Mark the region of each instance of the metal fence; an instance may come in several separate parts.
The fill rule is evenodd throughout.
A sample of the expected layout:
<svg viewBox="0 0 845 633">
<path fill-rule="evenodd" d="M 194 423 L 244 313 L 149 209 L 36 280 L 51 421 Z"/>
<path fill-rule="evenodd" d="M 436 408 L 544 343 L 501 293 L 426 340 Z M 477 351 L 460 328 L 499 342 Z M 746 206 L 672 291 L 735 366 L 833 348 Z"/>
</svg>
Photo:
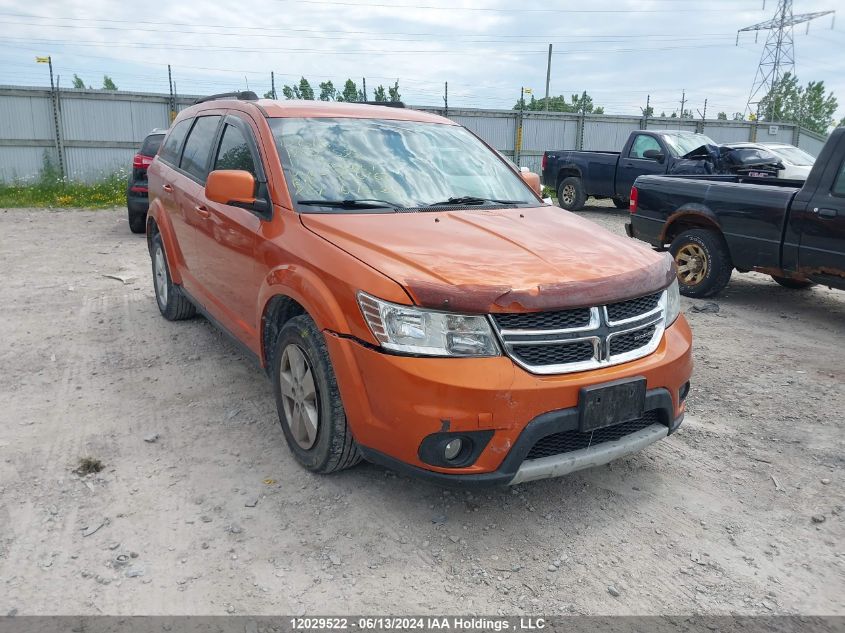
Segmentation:
<svg viewBox="0 0 845 633">
<path fill-rule="evenodd" d="M 48 165 L 72 180 L 90 182 L 129 168 L 134 153 L 146 134 L 154 128 L 166 128 L 169 124 L 169 95 L 91 90 L 62 90 L 54 94 L 48 88 L 0 87 L 0 183 L 36 179 Z M 626 116 L 533 112 L 520 113 L 508 110 L 448 109 L 421 106 L 416 109 L 443 114 L 471 130 L 520 165 L 538 172 L 543 151 L 553 149 L 620 150 L 632 129 L 677 129 L 702 132 L 718 142 L 765 141 L 792 143 L 817 156 L 826 138 L 792 124 L 776 124 L 733 121 L 630 117 Z M 177 111 L 192 104 L 195 98 L 186 96 L 176 99 Z"/>
</svg>

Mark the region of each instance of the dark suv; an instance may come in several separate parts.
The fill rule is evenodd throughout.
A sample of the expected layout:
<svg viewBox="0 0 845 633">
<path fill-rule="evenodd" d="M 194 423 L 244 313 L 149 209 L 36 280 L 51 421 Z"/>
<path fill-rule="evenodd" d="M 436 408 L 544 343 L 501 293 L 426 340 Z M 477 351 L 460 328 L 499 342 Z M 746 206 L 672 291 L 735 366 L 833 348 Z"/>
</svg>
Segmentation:
<svg viewBox="0 0 845 633">
<path fill-rule="evenodd" d="M 149 202 L 148 195 L 147 168 L 157 153 L 167 130 L 155 129 L 145 137 L 139 150 L 134 157 L 132 167 L 127 186 L 127 197 L 128 219 L 131 231 L 135 233 L 144 233 Z"/>
</svg>

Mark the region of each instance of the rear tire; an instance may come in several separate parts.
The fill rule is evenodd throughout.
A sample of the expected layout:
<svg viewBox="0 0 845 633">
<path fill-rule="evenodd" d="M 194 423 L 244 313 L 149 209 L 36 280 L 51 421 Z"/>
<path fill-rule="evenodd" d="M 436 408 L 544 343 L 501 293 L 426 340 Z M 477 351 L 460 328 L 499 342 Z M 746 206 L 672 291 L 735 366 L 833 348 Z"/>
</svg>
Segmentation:
<svg viewBox="0 0 845 633">
<path fill-rule="evenodd" d="M 772 279 L 780 285 L 786 288 L 798 290 L 807 289 L 817 284 L 811 281 L 784 277 L 773 275 L 771 275 Z"/>
<path fill-rule="evenodd" d="M 612 199 L 614 206 L 618 209 L 629 209 L 629 200 L 614 196 Z"/>
<path fill-rule="evenodd" d="M 138 234 L 146 233 L 146 226 L 147 212 L 140 212 L 129 210 L 128 215 L 128 220 L 131 232 Z"/>
<path fill-rule="evenodd" d="M 673 240 L 669 249 L 676 263 L 680 293 L 686 296 L 698 298 L 714 296 L 723 290 L 730 278 L 733 266 L 727 245 L 721 234 L 707 229 L 691 229 L 681 233 Z"/>
<path fill-rule="evenodd" d="M 296 460 L 305 468 L 318 474 L 328 474 L 353 466 L 362 459 L 348 424 L 323 334 L 308 315 L 299 315 L 287 321 L 281 329 L 274 346 L 272 372 L 278 415 L 287 443 Z"/>
<path fill-rule="evenodd" d="M 579 177 L 567 177 L 561 182 L 557 192 L 558 200 L 558 204 L 561 208 L 572 211 L 577 211 L 583 208 L 587 198 L 582 181 Z"/>
<path fill-rule="evenodd" d="M 189 319 L 195 316 L 196 308 L 182 293 L 180 288 L 172 282 L 160 232 L 153 237 L 151 244 L 152 270 L 156 302 L 163 317 L 168 320 L 173 321 Z"/>
</svg>

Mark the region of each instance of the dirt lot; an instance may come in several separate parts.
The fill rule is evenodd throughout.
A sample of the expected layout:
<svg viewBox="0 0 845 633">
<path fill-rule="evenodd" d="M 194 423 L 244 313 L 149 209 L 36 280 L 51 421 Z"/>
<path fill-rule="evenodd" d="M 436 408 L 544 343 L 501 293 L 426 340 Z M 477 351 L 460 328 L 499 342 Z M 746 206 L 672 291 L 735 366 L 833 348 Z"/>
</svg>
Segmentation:
<svg viewBox="0 0 845 633">
<path fill-rule="evenodd" d="M 789 613 L 844 614 L 845 549 L 843 468 L 845 389 L 845 294 L 823 288 L 787 291 L 760 274 L 735 275 L 715 314 L 690 312 L 707 302 L 683 301 L 695 334 L 696 367 L 688 418 L 677 434 L 631 458 L 564 478 L 477 493 L 451 492 L 367 464 L 331 477 L 312 476 L 293 463 L 279 428 L 268 380 L 204 319 L 169 324 L 159 316 L 154 300 L 144 239 L 130 234 L 123 210 L 109 211 L 0 210 L 2 337 L 0 364 L 0 613 L 43 614 L 564 613 Z M 583 214 L 621 233 L 626 214 L 594 207 Z M 100 459 L 104 470 L 82 477 L 73 472 L 82 456 Z"/>
</svg>

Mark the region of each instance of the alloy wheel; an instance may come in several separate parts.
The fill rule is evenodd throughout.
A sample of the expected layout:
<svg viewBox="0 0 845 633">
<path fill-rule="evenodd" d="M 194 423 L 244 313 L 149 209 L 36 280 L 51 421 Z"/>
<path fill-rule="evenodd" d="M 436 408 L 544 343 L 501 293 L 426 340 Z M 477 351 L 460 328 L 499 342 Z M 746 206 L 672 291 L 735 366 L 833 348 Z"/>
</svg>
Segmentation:
<svg viewBox="0 0 845 633">
<path fill-rule="evenodd" d="M 297 444 L 304 450 L 310 449 L 316 442 L 319 425 L 319 414 L 316 389 L 313 373 L 303 349 L 294 344 L 290 344 L 283 350 L 279 375 L 284 413 L 291 433 Z"/>
</svg>

